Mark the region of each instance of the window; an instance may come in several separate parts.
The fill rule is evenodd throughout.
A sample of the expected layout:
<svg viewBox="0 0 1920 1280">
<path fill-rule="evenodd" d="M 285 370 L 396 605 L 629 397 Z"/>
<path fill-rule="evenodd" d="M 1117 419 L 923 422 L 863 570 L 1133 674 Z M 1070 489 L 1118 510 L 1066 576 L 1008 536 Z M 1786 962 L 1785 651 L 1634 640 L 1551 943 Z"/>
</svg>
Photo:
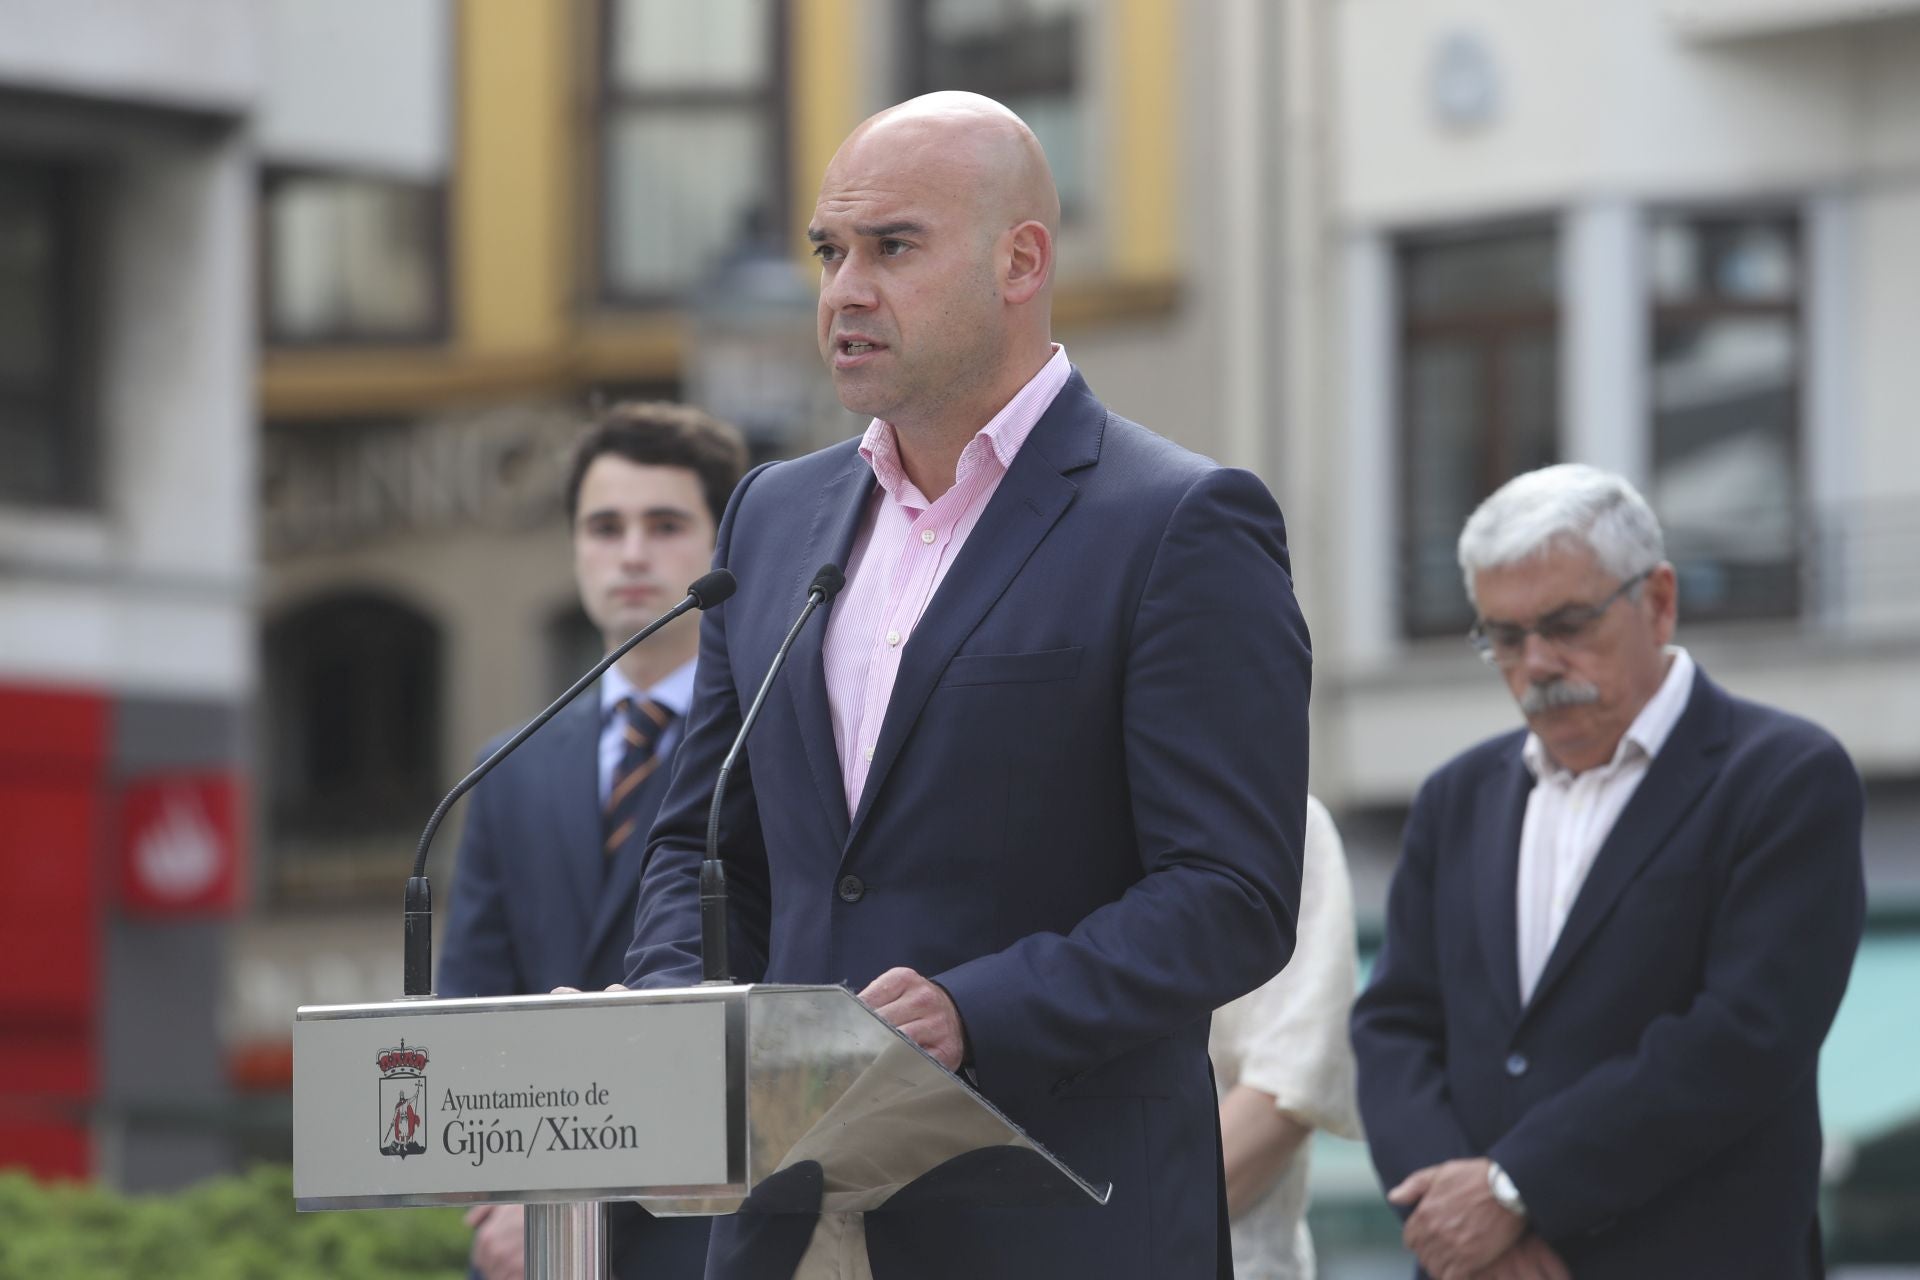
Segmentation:
<svg viewBox="0 0 1920 1280">
<path fill-rule="evenodd" d="M 267 340 L 282 343 L 433 341 L 445 335 L 446 266 L 443 188 L 437 183 L 407 182 L 347 173 L 281 170 L 267 175 L 264 193 L 264 316 Z"/>
<path fill-rule="evenodd" d="M 1799 611 L 1801 518 L 1798 453 L 1803 341 L 1799 314 L 1803 285 L 1798 219 L 1788 212 L 1656 216 L 1650 228 L 1648 265 L 1653 303 L 1651 391 L 1653 478 L 1650 496 L 1666 532 L 1669 554 L 1680 576 L 1683 614 L 1691 619 L 1790 616 Z"/>
<path fill-rule="evenodd" d="M 0 157 L 0 461 L 0 502 L 74 504 L 88 498 L 87 435 L 82 389 L 87 384 L 80 338 L 85 328 L 77 241 L 81 209 L 81 175 L 71 167 Z"/>
<path fill-rule="evenodd" d="M 296 609 L 267 628 L 265 648 L 269 774 L 269 824 L 277 859 L 275 880 L 283 890 L 391 884 L 394 852 L 408 848 L 439 799 L 441 636 L 434 622 L 406 604 L 365 592 L 330 596 Z"/>
<path fill-rule="evenodd" d="M 1528 226 L 1403 243 L 1399 259 L 1402 313 L 1400 395 L 1404 446 L 1401 453 L 1402 535 L 1400 605 L 1403 631 L 1415 637 L 1463 632 L 1473 620 L 1455 556 L 1458 535 L 1472 509 L 1507 478 L 1556 461 L 1559 408 L 1559 339 L 1557 242 L 1552 228 Z"/>
<path fill-rule="evenodd" d="M 771 0 L 608 0 L 601 113 L 602 183 L 601 283 L 605 293 L 614 300 L 646 304 L 670 301 L 713 272 L 729 256 L 752 246 L 784 243 L 786 227 L 784 117 L 784 5 Z"/>
<path fill-rule="evenodd" d="M 980 93 L 1002 102 L 1026 121 L 1042 144 L 1053 169 L 1066 218 L 1073 219 L 1086 207 L 1088 142 L 1083 107 L 1086 82 L 1079 52 L 1092 9 L 1087 0 L 911 0 L 907 13 L 904 65 L 907 69 L 906 96 L 952 88 Z"/>
</svg>

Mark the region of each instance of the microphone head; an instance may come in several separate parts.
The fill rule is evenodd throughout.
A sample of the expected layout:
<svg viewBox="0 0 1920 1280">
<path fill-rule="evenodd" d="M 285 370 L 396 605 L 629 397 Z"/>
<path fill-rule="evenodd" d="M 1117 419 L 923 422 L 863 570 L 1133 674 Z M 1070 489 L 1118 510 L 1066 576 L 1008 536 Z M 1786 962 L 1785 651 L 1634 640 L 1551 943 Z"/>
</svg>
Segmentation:
<svg viewBox="0 0 1920 1280">
<path fill-rule="evenodd" d="M 815 575 L 809 588 L 809 595 L 819 593 L 822 604 L 830 601 L 845 584 L 844 572 L 836 565 L 829 563 L 822 566 Z"/>
<path fill-rule="evenodd" d="M 703 610 L 715 607 L 731 597 L 737 589 L 737 580 L 731 572 L 725 569 L 717 569 L 704 575 L 692 583 L 686 592 L 695 598 L 696 607 Z"/>
</svg>

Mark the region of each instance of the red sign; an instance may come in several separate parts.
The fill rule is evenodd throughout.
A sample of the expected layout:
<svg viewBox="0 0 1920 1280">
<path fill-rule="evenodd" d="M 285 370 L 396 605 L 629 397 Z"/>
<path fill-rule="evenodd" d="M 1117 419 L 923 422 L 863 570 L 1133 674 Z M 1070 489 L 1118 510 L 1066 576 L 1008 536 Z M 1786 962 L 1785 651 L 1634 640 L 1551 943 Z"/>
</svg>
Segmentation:
<svg viewBox="0 0 1920 1280">
<path fill-rule="evenodd" d="M 148 915 L 191 915 L 230 914 L 239 907 L 241 882 L 240 787 L 231 774 L 154 774 L 127 785 L 122 792 L 119 869 L 121 903 L 130 913 Z"/>
</svg>

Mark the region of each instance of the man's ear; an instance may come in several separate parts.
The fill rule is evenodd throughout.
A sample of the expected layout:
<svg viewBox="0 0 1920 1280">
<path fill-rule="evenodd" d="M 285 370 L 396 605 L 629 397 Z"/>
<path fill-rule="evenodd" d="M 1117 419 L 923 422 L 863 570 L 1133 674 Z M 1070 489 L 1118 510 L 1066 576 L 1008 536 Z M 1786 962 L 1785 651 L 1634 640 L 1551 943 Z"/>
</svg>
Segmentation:
<svg viewBox="0 0 1920 1280">
<path fill-rule="evenodd" d="M 1007 234 L 1005 265 L 1002 282 L 1003 296 L 1008 303 L 1017 305 L 1030 301 L 1043 289 L 1050 279 L 1053 267 L 1054 250 L 1053 237 L 1045 225 L 1037 220 L 1029 220 L 1013 226 Z"/>
<path fill-rule="evenodd" d="M 1678 589 L 1676 572 L 1671 564 L 1663 561 L 1650 572 L 1644 588 L 1655 617 L 1655 623 L 1662 644 L 1671 643 L 1677 620 Z"/>
</svg>

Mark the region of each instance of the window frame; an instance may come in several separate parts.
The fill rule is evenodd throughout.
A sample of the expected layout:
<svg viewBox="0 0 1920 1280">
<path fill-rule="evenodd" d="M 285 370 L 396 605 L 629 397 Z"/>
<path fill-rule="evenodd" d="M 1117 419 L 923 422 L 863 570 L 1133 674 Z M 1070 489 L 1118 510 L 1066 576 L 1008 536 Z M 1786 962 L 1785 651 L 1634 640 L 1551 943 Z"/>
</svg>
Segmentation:
<svg viewBox="0 0 1920 1280">
<path fill-rule="evenodd" d="M 45 410 L 53 427 L 56 477 L 50 489 L 34 495 L 0 493 L 0 508 L 52 511 L 84 511 L 98 508 L 102 494 L 98 466 L 97 406 L 93 390 L 98 381 L 97 309 L 100 303 L 98 270 L 89 265 L 89 250 L 99 241 L 97 183 L 87 164 L 69 158 L 20 150 L 0 153 L 0 161 L 10 167 L 43 171 L 52 189 L 48 203 L 51 244 L 47 323 L 52 352 L 51 370 L 40 389 L 24 383 L 0 383 L 0 401 Z"/>
<path fill-rule="evenodd" d="M 1564 439 L 1565 338 L 1567 311 L 1564 295 L 1565 232 L 1556 213 L 1542 212 L 1461 226 L 1412 229 L 1390 238 L 1393 268 L 1394 437 L 1398 447 L 1394 490 L 1399 513 L 1393 581 L 1395 627 L 1400 640 L 1416 642 L 1457 637 L 1465 631 L 1449 622 L 1420 625 L 1414 614 L 1417 559 L 1421 531 L 1413 527 L 1416 430 L 1410 352 L 1418 339 L 1465 337 L 1474 341 L 1490 406 L 1482 424 L 1475 473 L 1481 499 L 1513 475 L 1513 433 L 1499 393 L 1502 352 L 1518 335 L 1545 337 L 1554 353 L 1557 396 L 1554 404 L 1556 457 L 1561 456 Z M 1542 234 L 1552 242 L 1556 264 L 1553 302 L 1488 310 L 1467 316 L 1417 317 L 1411 303 L 1412 279 L 1408 258 L 1420 251 L 1449 245 Z"/>
<path fill-rule="evenodd" d="M 1760 610 L 1717 608 L 1682 601 L 1690 622 L 1706 624 L 1792 621 L 1805 617 L 1815 596 L 1807 580 L 1814 558 L 1809 552 L 1810 522 L 1807 460 L 1808 390 L 1813 372 L 1808 309 L 1813 292 L 1808 210 L 1791 199 L 1650 204 L 1641 211 L 1643 234 L 1649 246 L 1660 222 L 1677 221 L 1689 224 L 1776 221 L 1787 225 L 1796 274 L 1791 298 L 1778 302 L 1698 296 L 1676 302 L 1660 299 L 1652 281 L 1649 260 L 1640 264 L 1646 307 L 1646 333 L 1643 413 L 1650 497 L 1657 488 L 1660 469 L 1660 413 L 1655 382 L 1663 322 L 1700 324 L 1718 319 L 1757 318 L 1784 319 L 1793 338 L 1794 365 L 1786 450 L 1792 464 L 1792 558 L 1786 562 L 1786 597 L 1779 607 Z M 1669 536 L 1669 559 L 1674 551 L 1665 515 L 1655 510 Z"/>
<path fill-rule="evenodd" d="M 277 731 L 266 735 L 260 818 L 265 832 L 267 886 L 277 902 L 304 902 L 364 896 L 379 878 L 359 855 L 370 844 L 383 844 L 412 832 L 444 791 L 445 725 L 450 705 L 450 634 L 447 623 L 415 598 L 364 582 L 337 582 L 278 607 L 261 625 L 262 700 Z M 414 777 L 396 777 L 391 758 L 368 770 L 362 752 L 353 753 L 363 768 L 346 786 L 315 786 L 315 764 L 308 754 L 313 734 L 311 681 L 323 651 L 314 645 L 315 634 L 336 626 L 341 613 L 361 623 L 373 615 L 400 627 L 381 638 L 388 643 L 399 635 L 425 666 L 418 692 L 425 709 L 415 720 L 420 734 Z M 360 822 L 334 826 L 314 821 L 314 815 L 337 807 L 360 812 Z M 382 705 L 362 691 L 353 708 L 356 729 L 365 729 L 367 708 Z M 365 776 L 391 777 L 395 784 L 387 795 L 366 787 Z M 359 671 L 372 647 L 360 642 L 349 649 Z"/>
<path fill-rule="evenodd" d="M 931 74 L 929 10 L 937 0 L 902 0 L 893 42 L 899 66 L 898 85 L 902 100 L 937 90 Z M 1063 231 L 1092 221 L 1089 206 L 1098 203 L 1095 185 L 1100 167 L 1092 153 L 1096 140 L 1089 120 L 1084 112 L 1078 121 L 1082 151 L 1081 175 L 1086 181 L 1086 190 L 1064 194 L 1061 212 Z M 1074 33 L 1072 77 L 1065 86 L 1067 96 L 1087 112 L 1092 111 L 1097 71 L 1085 55 L 1091 25 L 1101 21 L 1103 6 L 1100 0 L 1088 0 L 1078 17 L 1090 26 Z M 1047 91 L 1055 87 L 1039 81 L 1024 83 L 1016 78 L 1008 83 L 973 90 L 1003 101 L 1008 97 Z"/>
<path fill-rule="evenodd" d="M 633 111 L 757 108 L 767 129 L 769 236 L 772 243 L 784 246 L 791 213 L 791 18 L 786 0 L 768 0 L 768 76 L 758 90 L 706 89 L 639 90 L 621 86 L 615 69 L 617 9 L 623 0 L 599 0 L 596 9 L 589 162 L 586 166 L 593 222 L 588 295 L 600 306 L 616 310 L 655 311 L 686 306 L 693 286 L 687 291 L 633 290 L 618 285 L 610 275 L 614 225 L 609 150 L 614 117 Z"/>
<path fill-rule="evenodd" d="M 369 169 L 263 161 L 259 170 L 256 209 L 256 285 L 257 329 L 263 346 L 272 351 L 351 350 L 440 346 L 451 342 L 453 297 L 450 194 L 451 175 L 443 175 L 436 181 L 411 180 Z M 431 279 L 428 320 L 417 329 L 381 333 L 338 329 L 321 334 L 291 334 L 277 328 L 274 311 L 273 266 L 277 240 L 269 212 L 273 188 L 288 181 L 317 178 L 376 182 L 419 189 L 426 194 L 429 268 Z"/>
</svg>

